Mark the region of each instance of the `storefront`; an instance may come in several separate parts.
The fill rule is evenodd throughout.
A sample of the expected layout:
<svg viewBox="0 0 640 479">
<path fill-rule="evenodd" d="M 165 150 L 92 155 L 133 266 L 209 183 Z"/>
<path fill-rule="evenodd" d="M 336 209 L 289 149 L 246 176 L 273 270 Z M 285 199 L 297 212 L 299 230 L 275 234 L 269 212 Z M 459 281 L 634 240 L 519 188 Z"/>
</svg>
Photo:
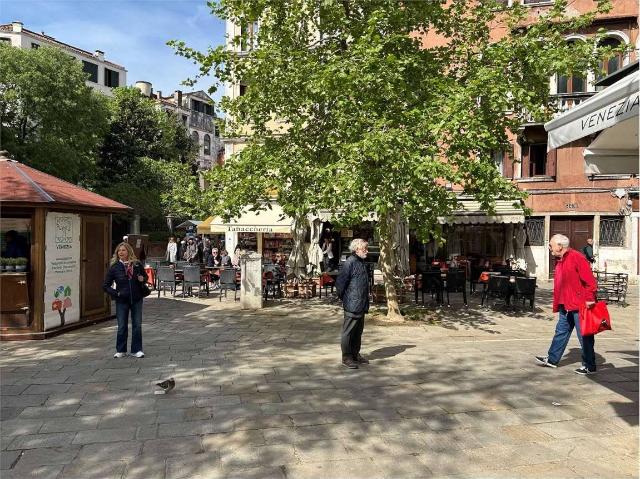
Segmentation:
<svg viewBox="0 0 640 479">
<path fill-rule="evenodd" d="M 2 271 L 0 275 L 0 338 L 4 340 L 25 339 L 42 339 L 61 332 L 111 317 L 110 302 L 102 289 L 102 283 L 111 254 L 111 214 L 126 213 L 131 210 L 126 206 L 53 177 L 0 155 L 0 231 L 2 238 Z"/>
</svg>

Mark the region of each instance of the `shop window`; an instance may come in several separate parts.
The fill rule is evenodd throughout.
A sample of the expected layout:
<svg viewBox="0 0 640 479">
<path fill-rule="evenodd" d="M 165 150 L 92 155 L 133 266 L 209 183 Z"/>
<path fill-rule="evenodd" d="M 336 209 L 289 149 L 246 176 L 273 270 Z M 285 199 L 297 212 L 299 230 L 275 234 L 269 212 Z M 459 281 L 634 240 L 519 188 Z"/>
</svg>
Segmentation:
<svg viewBox="0 0 640 479">
<path fill-rule="evenodd" d="M 20 258 L 29 258 L 30 254 L 31 234 L 31 218 L 5 218 L 1 218 L 0 236 L 0 253 L 2 258 L 7 258 L 11 259 Z"/>
<path fill-rule="evenodd" d="M 600 63 L 600 70 L 597 74 L 597 78 L 601 78 L 615 72 L 621 68 L 623 64 L 623 57 L 621 52 L 615 52 L 609 56 Z M 600 47 L 621 48 L 622 42 L 615 38 L 607 38 L 600 43 Z"/>
<path fill-rule="evenodd" d="M 601 246 L 624 247 L 625 229 L 625 217 L 603 217 L 600 219 L 599 244 Z"/>
<path fill-rule="evenodd" d="M 94 83 L 98 83 L 98 65 L 90 62 L 84 61 L 82 61 L 83 68 L 83 72 L 89 74 L 88 80 Z"/>
<path fill-rule="evenodd" d="M 531 218 L 526 218 L 525 223 L 525 228 L 527 235 L 527 244 L 530 246 L 544 246 L 544 217 L 533 217 Z"/>
</svg>

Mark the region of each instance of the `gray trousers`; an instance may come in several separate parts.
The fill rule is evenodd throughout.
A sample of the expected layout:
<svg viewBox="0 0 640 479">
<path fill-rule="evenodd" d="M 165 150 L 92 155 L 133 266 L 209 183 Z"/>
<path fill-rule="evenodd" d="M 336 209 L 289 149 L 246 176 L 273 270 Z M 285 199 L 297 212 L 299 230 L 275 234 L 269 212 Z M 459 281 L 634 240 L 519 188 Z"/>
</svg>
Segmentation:
<svg viewBox="0 0 640 479">
<path fill-rule="evenodd" d="M 360 315 L 356 315 L 350 312 L 344 311 L 344 319 L 342 328 L 341 341 L 342 359 L 351 358 L 356 361 L 361 348 L 361 338 L 364 326 L 364 314 Z"/>
</svg>

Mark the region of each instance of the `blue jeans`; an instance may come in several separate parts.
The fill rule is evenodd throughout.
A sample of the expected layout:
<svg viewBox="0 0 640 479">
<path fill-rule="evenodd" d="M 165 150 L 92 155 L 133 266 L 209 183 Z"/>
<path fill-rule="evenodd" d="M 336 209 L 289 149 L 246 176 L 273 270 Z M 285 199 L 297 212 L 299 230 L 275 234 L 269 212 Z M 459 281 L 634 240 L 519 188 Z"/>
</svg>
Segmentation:
<svg viewBox="0 0 640 479">
<path fill-rule="evenodd" d="M 125 302 L 116 302 L 116 316 L 118 325 L 118 329 L 116 341 L 116 352 L 127 353 L 128 323 L 129 311 L 131 314 L 132 332 L 131 353 L 135 353 L 142 350 L 142 299 L 132 304 Z"/>
<path fill-rule="evenodd" d="M 582 365 L 591 371 L 596 371 L 596 366 L 594 346 L 595 342 L 593 335 L 589 336 L 582 336 L 580 330 L 579 318 L 578 311 L 566 311 L 561 305 L 559 313 L 559 318 L 556 327 L 555 334 L 548 352 L 548 361 L 554 364 L 558 364 L 563 355 L 570 338 L 572 330 L 575 326 L 577 336 L 582 349 Z"/>
</svg>

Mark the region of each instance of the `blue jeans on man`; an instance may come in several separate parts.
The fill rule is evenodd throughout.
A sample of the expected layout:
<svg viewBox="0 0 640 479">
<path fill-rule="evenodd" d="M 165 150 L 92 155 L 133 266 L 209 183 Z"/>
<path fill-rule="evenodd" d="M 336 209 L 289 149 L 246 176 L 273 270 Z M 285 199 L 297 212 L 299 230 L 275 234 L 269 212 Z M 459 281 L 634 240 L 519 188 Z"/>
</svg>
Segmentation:
<svg viewBox="0 0 640 479">
<path fill-rule="evenodd" d="M 555 334 L 548 352 L 548 362 L 557 365 L 562 357 L 570 338 L 572 330 L 575 326 L 577 336 L 582 349 L 582 363 L 588 370 L 592 372 L 596 371 L 596 365 L 594 345 L 595 341 L 593 335 L 585 336 L 581 335 L 578 311 L 566 311 L 562 305 L 559 312 L 559 318 L 556 327 Z"/>
<path fill-rule="evenodd" d="M 116 352 L 121 353 L 127 353 L 128 326 L 129 312 L 131 316 L 132 331 L 131 352 L 134 354 L 142 350 L 142 298 L 140 300 L 131 304 L 127 302 L 116 302 L 116 316 L 118 327 L 116 342 Z"/>
</svg>

